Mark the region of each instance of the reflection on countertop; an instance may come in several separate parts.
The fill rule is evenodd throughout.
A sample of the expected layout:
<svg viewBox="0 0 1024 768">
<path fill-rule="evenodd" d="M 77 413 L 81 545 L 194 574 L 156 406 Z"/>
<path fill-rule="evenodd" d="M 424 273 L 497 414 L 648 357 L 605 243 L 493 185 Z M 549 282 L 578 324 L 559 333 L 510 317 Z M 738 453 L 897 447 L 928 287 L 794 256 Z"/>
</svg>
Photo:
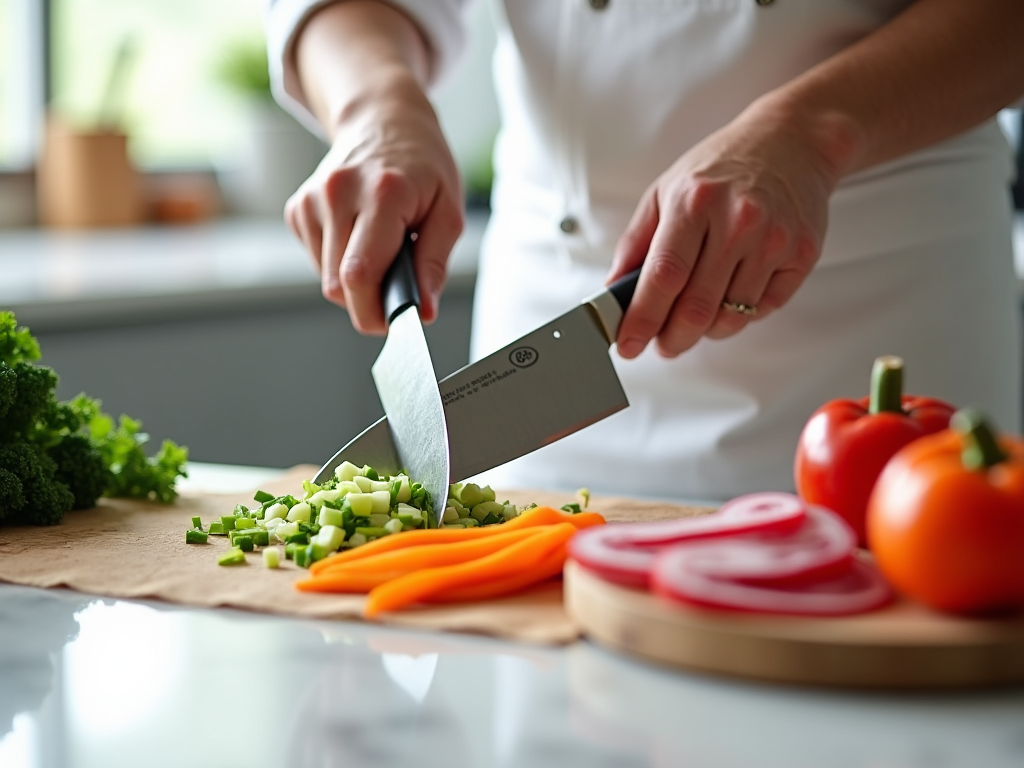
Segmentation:
<svg viewBox="0 0 1024 768">
<path fill-rule="evenodd" d="M 544 648 L 464 635 L 402 631 L 358 623 L 301 621 L 222 610 L 197 610 L 136 601 L 104 601 L 62 591 L 0 586 L 0 764 L 6 768 L 73 768 L 261 766 L 291 768 L 375 766 L 429 768 L 565 768 L 714 766 L 724 768 L 872 768 L 883 765 L 904 768 L 1014 768 L 1024 763 L 1024 688 L 954 693 L 902 694 L 799 689 L 704 677 L 639 663 L 582 642 L 563 648 Z"/>
</svg>

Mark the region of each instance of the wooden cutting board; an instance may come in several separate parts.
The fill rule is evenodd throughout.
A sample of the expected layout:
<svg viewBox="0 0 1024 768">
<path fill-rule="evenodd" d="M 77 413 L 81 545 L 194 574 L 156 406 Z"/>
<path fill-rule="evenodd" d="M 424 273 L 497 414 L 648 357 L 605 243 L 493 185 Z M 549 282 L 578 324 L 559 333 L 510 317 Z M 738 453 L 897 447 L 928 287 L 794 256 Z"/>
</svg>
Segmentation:
<svg viewBox="0 0 1024 768">
<path fill-rule="evenodd" d="M 564 595 L 569 615 L 590 639 L 646 660 L 697 671 L 768 681 L 814 685 L 874 688 L 951 688 L 1024 682 L 1024 619 L 1000 620 L 974 620 L 941 615 L 904 600 L 878 611 L 853 617 L 811 618 L 742 614 L 685 606 L 650 594 L 608 583 L 571 561 L 566 565 Z"/>
</svg>

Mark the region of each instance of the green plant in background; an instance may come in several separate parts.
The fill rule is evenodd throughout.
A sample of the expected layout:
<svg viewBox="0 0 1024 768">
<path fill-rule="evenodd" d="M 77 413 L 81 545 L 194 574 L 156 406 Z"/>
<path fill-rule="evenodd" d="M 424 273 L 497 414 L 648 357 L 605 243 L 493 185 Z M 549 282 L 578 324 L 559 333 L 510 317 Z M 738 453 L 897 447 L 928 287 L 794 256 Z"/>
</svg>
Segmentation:
<svg viewBox="0 0 1024 768">
<path fill-rule="evenodd" d="M 57 376 L 51 368 L 35 364 L 40 357 L 40 347 L 27 328 L 17 326 L 13 312 L 0 312 L 0 523 L 50 525 L 59 523 L 69 510 L 93 507 L 100 496 L 122 496 L 168 502 L 176 498 L 175 483 L 178 476 L 184 476 L 188 450 L 167 440 L 152 459 L 143 451 L 149 436 L 142 432 L 140 423 L 124 415 L 116 422 L 102 411 L 100 402 L 82 394 L 67 402 L 56 401 Z"/>
<path fill-rule="evenodd" d="M 218 61 L 216 69 L 217 78 L 224 85 L 242 95 L 264 99 L 271 99 L 271 88 L 267 53 L 264 40 L 256 38 L 237 39 L 226 46 L 224 54 Z"/>
</svg>

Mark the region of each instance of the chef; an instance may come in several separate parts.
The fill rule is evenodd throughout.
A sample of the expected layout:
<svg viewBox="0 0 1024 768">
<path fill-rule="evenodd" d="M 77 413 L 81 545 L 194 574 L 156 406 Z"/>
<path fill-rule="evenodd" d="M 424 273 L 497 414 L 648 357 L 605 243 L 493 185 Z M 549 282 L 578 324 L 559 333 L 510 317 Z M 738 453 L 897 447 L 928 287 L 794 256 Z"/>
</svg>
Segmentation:
<svg viewBox="0 0 1024 768">
<path fill-rule="evenodd" d="M 1024 94 L 1024 2 L 1007 0 L 503 0 L 493 67 L 503 124 L 496 146 L 492 213 L 482 248 L 473 319 L 472 356 L 478 359 L 567 310 L 612 280 L 642 265 L 637 291 L 619 332 L 613 357 L 632 407 L 489 474 L 502 487 L 550 487 L 664 498 L 717 500 L 757 490 L 792 488 L 792 457 L 800 430 L 814 408 L 833 397 L 865 395 L 871 363 L 881 353 L 905 358 L 907 390 L 981 407 L 1005 431 L 1021 429 L 1021 323 L 1011 249 L 1011 152 L 992 116 Z M 324 296 L 347 309 L 357 330 L 375 335 L 385 331 L 378 286 L 407 229 L 416 230 L 415 261 L 427 322 L 436 316 L 448 255 L 463 226 L 462 194 L 455 166 L 425 92 L 456 64 L 464 43 L 463 0 L 272 0 L 268 18 L 271 67 L 278 100 L 331 141 L 332 150 L 287 205 L 285 217 L 320 267 Z"/>
</svg>

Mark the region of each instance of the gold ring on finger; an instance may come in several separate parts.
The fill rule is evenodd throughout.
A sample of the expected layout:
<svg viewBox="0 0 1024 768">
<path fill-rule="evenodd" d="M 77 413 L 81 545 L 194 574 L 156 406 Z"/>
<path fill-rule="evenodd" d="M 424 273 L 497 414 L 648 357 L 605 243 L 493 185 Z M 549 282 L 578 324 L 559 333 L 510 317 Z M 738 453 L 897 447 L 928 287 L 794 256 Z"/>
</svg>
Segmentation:
<svg viewBox="0 0 1024 768">
<path fill-rule="evenodd" d="M 722 308 L 728 311 L 751 317 L 757 314 L 757 306 L 750 304 L 722 301 Z"/>
</svg>

